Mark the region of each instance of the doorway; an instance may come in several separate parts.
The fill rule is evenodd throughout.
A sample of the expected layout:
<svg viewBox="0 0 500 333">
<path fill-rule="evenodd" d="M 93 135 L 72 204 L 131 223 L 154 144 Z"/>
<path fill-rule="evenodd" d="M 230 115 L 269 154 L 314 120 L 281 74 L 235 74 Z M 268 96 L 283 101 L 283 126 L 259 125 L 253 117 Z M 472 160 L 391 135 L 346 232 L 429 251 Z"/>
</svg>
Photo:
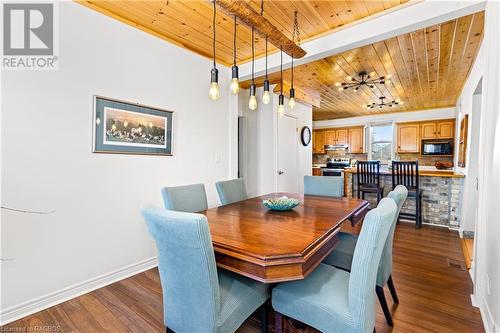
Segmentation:
<svg viewBox="0 0 500 333">
<path fill-rule="evenodd" d="M 298 146 L 297 123 L 297 119 L 290 116 L 284 115 L 278 117 L 278 183 L 278 192 L 286 192 L 297 193 L 299 188 L 298 183 Z"/>
</svg>

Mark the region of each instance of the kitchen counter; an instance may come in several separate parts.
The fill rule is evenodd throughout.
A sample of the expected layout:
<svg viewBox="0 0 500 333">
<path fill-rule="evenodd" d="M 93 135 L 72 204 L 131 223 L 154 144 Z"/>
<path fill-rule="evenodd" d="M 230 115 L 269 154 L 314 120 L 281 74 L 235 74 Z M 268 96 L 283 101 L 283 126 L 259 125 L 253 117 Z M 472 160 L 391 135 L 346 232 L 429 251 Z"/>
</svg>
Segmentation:
<svg viewBox="0 0 500 333">
<path fill-rule="evenodd" d="M 466 176 L 462 173 L 451 170 L 440 170 L 434 167 L 419 167 L 419 176 L 437 177 L 458 178 L 463 178 Z M 381 175 L 392 175 L 392 171 L 390 171 L 386 169 L 381 169 L 380 171 Z M 349 169 L 345 169 L 345 172 L 354 174 L 358 172 L 356 168 L 351 168 Z"/>
</svg>

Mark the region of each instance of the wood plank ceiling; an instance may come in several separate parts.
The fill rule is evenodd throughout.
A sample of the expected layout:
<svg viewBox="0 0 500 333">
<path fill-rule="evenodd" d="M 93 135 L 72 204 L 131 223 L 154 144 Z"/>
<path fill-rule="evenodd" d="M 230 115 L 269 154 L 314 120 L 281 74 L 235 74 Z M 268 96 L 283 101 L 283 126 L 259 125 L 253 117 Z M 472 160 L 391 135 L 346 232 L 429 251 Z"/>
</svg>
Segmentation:
<svg viewBox="0 0 500 333">
<path fill-rule="evenodd" d="M 212 57 L 212 5 L 210 1 L 199 1 L 172 0 L 156 1 L 144 0 L 140 1 L 92 0 L 75 0 L 81 4 L 185 48 L 207 57 Z M 298 10 L 299 14 L 301 41 L 305 41 L 315 38 L 342 26 L 395 7 L 409 0 L 385 0 L 381 1 L 367 0 L 304 1 L 300 0 L 265 0 L 264 5 L 264 17 L 288 37 L 292 37 L 294 11 Z M 233 18 L 218 10 L 216 23 L 216 57 L 218 62 L 227 65 L 231 65 L 233 61 Z M 237 62 L 245 62 L 251 59 L 251 30 L 242 25 L 238 25 L 237 32 Z M 265 53 L 265 39 L 260 36 L 256 36 L 255 53 L 257 58 Z M 256 11 L 260 12 L 261 0 L 247 0 Z M 269 52 L 277 51 L 275 47 L 269 44 Z"/>
<path fill-rule="evenodd" d="M 463 17 L 392 38 L 296 67 L 294 85 L 308 94 L 320 94 L 320 107 L 313 107 L 313 120 L 332 119 L 391 112 L 412 111 L 455 106 L 460 93 L 471 69 L 483 37 L 484 11 Z M 334 82 L 345 82 L 347 76 L 357 77 L 357 72 L 375 72 L 377 76 L 391 75 L 390 83 L 383 85 L 376 85 L 374 89 L 365 86 L 357 92 L 351 89 L 339 91 Z M 388 101 L 401 100 L 404 104 L 391 107 L 368 109 L 362 106 L 374 102 L 379 102 L 379 96 L 385 96 Z M 279 83 L 279 73 L 272 73 L 269 78 L 272 83 Z M 287 69 L 284 73 L 284 80 L 290 83 L 291 71 Z M 242 82 L 244 87 L 249 82 Z M 264 80 L 259 77 L 258 82 Z"/>
</svg>

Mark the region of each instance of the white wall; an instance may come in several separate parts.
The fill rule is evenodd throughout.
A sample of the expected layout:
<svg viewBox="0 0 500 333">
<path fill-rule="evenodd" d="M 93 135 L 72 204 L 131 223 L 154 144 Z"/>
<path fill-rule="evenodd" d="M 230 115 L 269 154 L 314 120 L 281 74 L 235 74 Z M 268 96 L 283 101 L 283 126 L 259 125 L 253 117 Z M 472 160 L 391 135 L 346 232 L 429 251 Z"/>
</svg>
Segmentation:
<svg viewBox="0 0 500 333">
<path fill-rule="evenodd" d="M 247 128 L 246 161 L 244 177 L 247 185 L 247 189 L 249 196 L 258 196 L 277 191 L 277 166 L 278 162 L 277 157 L 277 127 L 278 115 L 276 111 L 278 100 L 278 95 L 271 93 L 271 103 L 265 105 L 261 102 L 262 92 L 262 88 L 257 89 L 258 108 L 253 111 L 248 108 L 248 101 L 249 91 L 245 90 L 239 93 L 239 115 L 246 118 Z M 298 155 L 299 190 L 303 192 L 303 175 L 311 175 L 312 171 L 312 143 L 305 147 L 300 142 L 300 129 L 304 126 L 308 126 L 312 129 L 312 107 L 298 102 L 293 110 L 289 109 L 288 104 L 288 99 L 285 98 L 285 106 L 286 114 L 296 118 L 298 128 L 297 137 L 299 150 Z"/>
<path fill-rule="evenodd" d="M 475 278 L 474 293 L 475 302 L 479 305 L 485 326 L 486 332 L 500 332 L 500 226 L 498 214 L 498 209 L 500 202 L 498 193 L 500 186 L 500 115 L 499 111 L 500 99 L 500 47 L 498 41 L 498 37 L 500 30 L 500 2 L 488 2 L 486 9 L 484 43 L 483 41 L 485 67 L 483 81 L 483 107 L 481 111 L 481 137 L 480 142 L 481 148 L 480 156 L 479 211 L 475 240 L 474 269 Z"/>
<path fill-rule="evenodd" d="M 215 181 L 229 178 L 234 157 L 234 120 L 230 118 L 228 79 L 230 74 L 227 68 L 219 67 L 222 89 L 220 101 L 212 102 L 207 98 L 211 61 L 71 2 L 60 3 L 60 65 L 58 71 L 22 71 L 2 73 L 2 206 L 39 211 L 55 211 L 46 215 L 24 214 L 2 210 L 1 258 L 15 258 L 14 262 L 1 262 L 1 306 L 2 322 L 61 300 L 62 295 L 56 293 L 68 287 L 64 295 L 69 296 L 86 288 L 85 282 L 97 283 L 108 274 L 117 270 L 147 268 L 154 264 L 153 244 L 139 211 L 141 206 L 148 204 L 162 205 L 160 187 L 200 182 L 205 184 L 210 206 L 218 205 L 219 201 L 214 186 Z M 165 157 L 99 154 L 92 154 L 92 98 L 94 94 L 145 104 L 175 111 L 174 157 Z"/>
<path fill-rule="evenodd" d="M 408 112 L 383 113 L 371 115 L 328 120 L 314 121 L 313 128 L 338 127 L 345 127 L 363 125 L 369 125 L 370 123 L 393 122 L 406 122 L 428 120 L 438 119 L 455 118 L 455 108 L 443 108 L 439 109 L 434 109 L 418 111 Z"/>
</svg>

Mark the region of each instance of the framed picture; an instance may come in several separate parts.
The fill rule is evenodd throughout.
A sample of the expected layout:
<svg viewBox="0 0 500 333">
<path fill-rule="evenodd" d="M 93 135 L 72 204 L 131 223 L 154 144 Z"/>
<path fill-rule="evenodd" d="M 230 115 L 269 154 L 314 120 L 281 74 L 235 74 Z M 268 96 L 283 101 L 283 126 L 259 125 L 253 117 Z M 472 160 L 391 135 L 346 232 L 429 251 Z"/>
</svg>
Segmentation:
<svg viewBox="0 0 500 333">
<path fill-rule="evenodd" d="M 139 154 L 172 156 L 172 144 L 173 112 L 152 107 L 99 96 L 94 96 L 94 139 L 93 152 L 102 153 Z"/>
</svg>

